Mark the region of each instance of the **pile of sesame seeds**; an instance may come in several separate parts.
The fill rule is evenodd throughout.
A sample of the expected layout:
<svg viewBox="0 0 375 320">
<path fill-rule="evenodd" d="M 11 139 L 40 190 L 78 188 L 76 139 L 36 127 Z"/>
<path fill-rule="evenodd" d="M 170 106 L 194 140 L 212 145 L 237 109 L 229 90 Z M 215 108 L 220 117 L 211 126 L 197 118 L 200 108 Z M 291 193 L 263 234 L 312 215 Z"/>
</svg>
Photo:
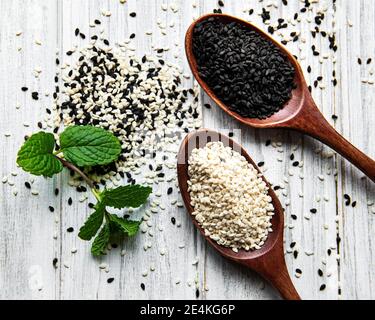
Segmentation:
<svg viewBox="0 0 375 320">
<path fill-rule="evenodd" d="M 145 156 L 155 158 L 157 152 L 163 152 L 178 145 L 181 135 L 200 127 L 201 123 L 200 109 L 198 103 L 198 89 L 185 89 L 182 85 L 182 71 L 176 66 L 167 62 L 160 58 L 145 54 L 140 60 L 133 55 L 129 56 L 121 50 L 110 47 L 108 40 L 104 39 L 102 44 L 94 44 L 77 51 L 78 57 L 77 63 L 72 67 L 64 70 L 62 90 L 54 93 L 55 103 L 55 108 L 58 112 L 55 122 L 55 134 L 62 125 L 91 125 L 103 128 L 112 132 L 119 138 L 122 144 L 122 153 L 116 166 L 112 166 L 111 170 L 127 172 L 145 163 Z M 71 56 L 72 51 L 66 53 Z"/>
<path fill-rule="evenodd" d="M 219 99 L 225 103 L 229 108 L 244 117 L 263 119 L 271 116 L 282 108 L 286 102 L 290 99 L 292 90 L 296 87 L 294 81 L 295 69 L 278 47 L 257 32 L 246 27 L 237 22 L 225 22 L 218 18 L 210 18 L 197 24 L 194 29 L 193 38 L 193 51 L 197 64 L 200 77 L 205 81 Z"/>
<path fill-rule="evenodd" d="M 229 247 L 235 252 L 242 248 L 247 251 L 259 249 L 264 245 L 268 235 L 272 230 L 271 218 L 274 213 L 272 199 L 268 194 L 268 187 L 255 168 L 239 153 L 229 147 L 225 147 L 222 142 L 210 142 L 203 148 L 197 148 L 193 150 L 188 163 L 189 178 L 188 183 L 188 189 L 191 199 L 191 204 L 194 208 L 193 214 L 197 222 L 202 226 L 206 235 L 222 246 Z"/>
</svg>

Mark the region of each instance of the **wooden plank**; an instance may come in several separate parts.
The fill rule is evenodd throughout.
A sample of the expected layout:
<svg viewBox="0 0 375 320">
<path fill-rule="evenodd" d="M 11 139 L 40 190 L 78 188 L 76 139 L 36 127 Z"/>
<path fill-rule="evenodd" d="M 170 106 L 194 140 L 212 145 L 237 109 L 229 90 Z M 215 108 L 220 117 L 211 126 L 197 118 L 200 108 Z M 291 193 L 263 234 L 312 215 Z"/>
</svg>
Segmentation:
<svg viewBox="0 0 375 320">
<path fill-rule="evenodd" d="M 53 197 L 53 189 L 58 180 L 54 179 L 46 180 L 40 177 L 32 177 L 16 167 L 16 155 L 19 147 L 23 142 L 24 136 L 37 130 L 37 121 L 43 116 L 45 107 L 49 102 L 51 97 L 44 97 L 44 91 L 53 89 L 53 78 L 50 70 L 54 70 L 54 56 L 57 32 L 55 25 L 56 17 L 56 3 L 52 1 L 45 2 L 37 1 L 1 1 L 0 6 L 1 11 L 6 18 L 0 19 L 0 58 L 2 62 L 0 66 L 1 80 L 0 127 L 3 132 L 9 132 L 12 136 L 6 137 L 2 133 L 0 139 L 2 159 L 0 169 L 0 176 L 8 176 L 8 183 L 0 185 L 2 195 L 0 202 L 0 285 L 0 299 L 48 298 L 53 299 L 59 297 L 59 274 L 52 266 L 52 259 L 59 254 L 59 244 L 52 239 L 55 226 L 54 215 L 47 209 L 50 204 L 58 210 L 60 200 Z M 25 188 L 24 182 L 33 180 L 32 189 L 39 191 L 39 196 L 32 196 L 30 190 Z M 39 102 L 31 99 L 31 91 L 41 91 Z M 43 71 L 37 80 L 33 75 L 34 68 L 39 68 Z M 21 91 L 21 86 L 27 86 L 30 90 L 25 93 Z M 13 195 L 14 189 L 18 189 L 18 196 Z M 36 45 L 35 40 L 41 40 L 41 45 Z M 19 36 L 15 36 L 18 31 L 24 32 Z M 11 176 L 12 171 L 18 176 Z M 9 181 L 15 185 L 10 187 Z M 18 51 L 19 46 L 22 50 Z"/>
<path fill-rule="evenodd" d="M 375 134 L 375 130 L 372 124 L 375 119 L 375 115 L 373 111 L 374 93 L 373 85 L 360 82 L 364 79 L 374 79 L 369 73 L 374 64 L 367 65 L 366 61 L 370 57 L 374 58 L 375 49 L 374 44 L 374 21 L 375 7 L 372 1 L 343 1 L 340 11 L 339 40 L 341 48 L 339 62 L 342 87 L 339 95 L 338 112 L 341 118 L 340 129 L 344 135 L 356 146 L 374 158 L 375 154 L 375 148 L 372 142 Z M 361 179 L 362 173 L 340 158 L 339 165 L 340 174 L 338 200 L 341 223 L 340 235 L 342 239 L 340 259 L 340 276 L 343 298 L 348 299 L 374 299 L 375 289 L 375 273 L 374 240 L 372 236 L 375 230 L 375 216 L 370 212 L 372 208 L 367 206 L 367 201 L 374 201 L 374 185 L 367 179 Z M 356 207 L 346 206 L 343 196 L 346 192 L 357 203 Z M 363 65 L 358 65 L 358 58 L 364 60 Z"/>
<path fill-rule="evenodd" d="M 192 262 L 197 258 L 202 261 L 195 231 L 183 209 L 170 205 L 171 197 L 166 196 L 168 184 L 164 183 L 153 187 L 163 194 L 161 201 L 167 207 L 151 218 L 154 237 L 142 233 L 134 239 L 124 242 L 120 248 L 112 250 L 110 254 L 99 259 L 93 259 L 89 253 L 89 245 L 77 239 L 76 234 L 66 234 L 66 227 L 81 225 L 87 212 L 86 206 L 75 202 L 74 208 L 64 206 L 62 223 L 62 253 L 69 258 L 71 247 L 77 247 L 79 252 L 72 257 L 69 269 L 62 269 L 62 286 L 61 290 L 63 299 L 91 298 L 104 299 L 166 299 L 171 297 L 191 299 L 195 297 L 196 287 L 200 287 L 203 280 L 197 277 L 198 270 L 203 268 L 203 263 L 193 267 Z M 98 17 L 102 22 L 100 29 L 104 30 L 103 36 L 109 39 L 112 44 L 127 39 L 132 32 L 137 35 L 130 45 L 135 47 L 137 55 L 155 54 L 154 49 L 170 47 L 166 55 L 170 61 L 180 62 L 183 50 L 183 46 L 175 47 L 176 36 L 182 37 L 190 19 L 185 10 L 173 13 L 170 8 L 171 2 L 167 2 L 168 10 L 164 11 L 161 7 L 162 1 L 155 2 L 151 7 L 148 3 L 131 1 L 125 6 L 117 2 L 98 1 L 90 2 L 64 1 L 62 10 L 64 23 L 68 26 L 63 28 L 64 52 L 73 44 L 74 28 L 78 27 L 86 32 L 88 23 Z M 162 35 L 160 29 L 157 25 L 158 22 L 165 24 L 169 35 Z M 137 18 L 129 18 L 129 12 L 135 12 L 140 16 L 146 15 L 149 19 Z M 111 17 L 100 17 L 101 10 L 111 11 Z M 98 268 L 103 262 L 109 266 L 109 273 Z M 171 217 L 175 217 L 178 224 L 183 226 L 178 227 L 170 222 Z M 150 242 L 153 247 L 145 252 L 143 246 Z M 74 191 L 67 190 L 63 197 L 73 196 Z M 110 276 L 116 280 L 109 286 L 106 281 Z M 123 248 L 127 254 L 122 258 L 119 253 Z M 173 198 L 179 197 L 175 186 Z M 147 30 L 152 30 L 152 35 L 144 35 Z M 192 86 L 192 78 L 184 84 Z M 142 291 L 140 283 L 145 284 L 146 290 Z M 179 59 L 172 58 L 177 50 Z M 170 24 L 174 19 L 175 27 L 171 29 Z M 161 256 L 161 251 L 166 251 L 165 255 Z M 153 265 L 155 272 L 149 270 Z M 159 198 L 152 196 L 151 201 Z M 188 71 L 186 63 L 184 71 Z M 170 170 L 169 175 L 176 172 Z M 142 275 L 147 272 L 147 277 Z M 74 13 L 80 12 L 79 16 Z"/>
</svg>

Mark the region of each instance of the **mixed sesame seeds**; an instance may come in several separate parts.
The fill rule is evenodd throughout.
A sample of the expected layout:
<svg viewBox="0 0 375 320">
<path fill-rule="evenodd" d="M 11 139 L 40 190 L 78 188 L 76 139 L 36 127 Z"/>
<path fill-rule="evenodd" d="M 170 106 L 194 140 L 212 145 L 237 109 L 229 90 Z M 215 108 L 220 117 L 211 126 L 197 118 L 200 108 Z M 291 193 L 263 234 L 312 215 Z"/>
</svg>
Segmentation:
<svg viewBox="0 0 375 320">
<path fill-rule="evenodd" d="M 116 171 L 127 171 L 142 166 L 147 152 L 149 157 L 156 158 L 156 151 L 176 143 L 181 138 L 181 134 L 200 127 L 200 109 L 198 105 L 197 90 L 183 88 L 181 70 L 177 67 L 160 59 L 146 55 L 139 59 L 134 56 L 129 57 L 120 50 L 102 47 L 97 44 L 80 50 L 80 58 L 74 67 L 65 72 L 62 94 L 56 100 L 55 108 L 60 111 L 56 119 L 56 123 L 62 122 L 65 126 L 73 124 L 98 126 L 111 131 L 122 141 L 122 153 L 116 166 L 109 169 Z M 165 173 L 159 172 L 156 177 L 163 178 Z M 104 44 L 110 44 L 104 39 Z"/>
</svg>

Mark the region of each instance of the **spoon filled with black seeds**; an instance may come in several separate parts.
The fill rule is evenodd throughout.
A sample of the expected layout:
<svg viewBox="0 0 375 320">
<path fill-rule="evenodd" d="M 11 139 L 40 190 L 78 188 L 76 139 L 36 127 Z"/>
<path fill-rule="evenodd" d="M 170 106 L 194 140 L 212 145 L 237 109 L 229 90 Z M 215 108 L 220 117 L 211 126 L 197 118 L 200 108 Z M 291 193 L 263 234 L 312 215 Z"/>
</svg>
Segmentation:
<svg viewBox="0 0 375 320">
<path fill-rule="evenodd" d="M 303 75 L 302 69 L 294 56 L 283 46 L 266 33 L 252 24 L 232 16 L 221 14 L 208 14 L 197 19 L 187 30 L 185 41 L 185 47 L 188 61 L 193 74 L 201 86 L 211 99 L 224 111 L 244 124 L 259 128 L 286 128 L 296 130 L 311 136 L 330 146 L 357 167 L 373 181 L 375 181 L 375 161 L 356 148 L 336 131 L 323 116 L 313 100 Z"/>
</svg>

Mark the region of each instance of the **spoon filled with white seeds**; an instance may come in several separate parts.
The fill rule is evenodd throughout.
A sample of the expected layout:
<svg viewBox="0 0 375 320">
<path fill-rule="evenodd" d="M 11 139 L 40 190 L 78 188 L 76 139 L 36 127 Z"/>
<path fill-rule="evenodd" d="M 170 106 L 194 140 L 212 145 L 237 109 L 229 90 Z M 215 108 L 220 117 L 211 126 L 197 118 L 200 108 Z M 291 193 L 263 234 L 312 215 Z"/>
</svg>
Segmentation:
<svg viewBox="0 0 375 320">
<path fill-rule="evenodd" d="M 243 148 L 227 136 L 208 129 L 201 129 L 187 135 L 181 145 L 178 155 L 178 164 L 177 168 L 180 191 L 187 209 L 195 225 L 210 244 L 223 256 L 255 271 L 271 283 L 285 300 L 301 300 L 289 276 L 284 257 L 283 242 L 284 218 L 283 209 L 276 195 L 254 162 Z"/>
</svg>

